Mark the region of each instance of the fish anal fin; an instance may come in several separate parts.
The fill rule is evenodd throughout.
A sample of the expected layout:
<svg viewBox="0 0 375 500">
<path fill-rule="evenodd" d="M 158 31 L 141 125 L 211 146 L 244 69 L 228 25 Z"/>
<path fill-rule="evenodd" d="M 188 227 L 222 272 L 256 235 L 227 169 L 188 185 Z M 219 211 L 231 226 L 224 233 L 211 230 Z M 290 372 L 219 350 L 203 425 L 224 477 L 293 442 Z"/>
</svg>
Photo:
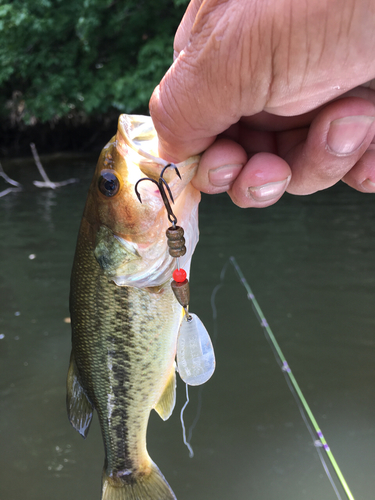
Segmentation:
<svg viewBox="0 0 375 500">
<path fill-rule="evenodd" d="M 172 490 L 157 466 L 151 461 L 148 472 L 139 473 L 128 471 L 121 477 L 109 477 L 104 471 L 102 485 L 102 500 L 177 500 Z"/>
<path fill-rule="evenodd" d="M 171 415 L 173 411 L 175 405 L 176 399 L 176 375 L 175 364 L 173 367 L 164 390 L 158 402 L 154 408 L 159 415 L 163 420 L 167 420 Z"/>
<path fill-rule="evenodd" d="M 67 379 L 67 398 L 66 398 L 68 417 L 73 427 L 86 439 L 93 414 L 93 408 L 86 395 L 78 379 L 78 375 L 73 353 L 72 352 Z"/>
</svg>

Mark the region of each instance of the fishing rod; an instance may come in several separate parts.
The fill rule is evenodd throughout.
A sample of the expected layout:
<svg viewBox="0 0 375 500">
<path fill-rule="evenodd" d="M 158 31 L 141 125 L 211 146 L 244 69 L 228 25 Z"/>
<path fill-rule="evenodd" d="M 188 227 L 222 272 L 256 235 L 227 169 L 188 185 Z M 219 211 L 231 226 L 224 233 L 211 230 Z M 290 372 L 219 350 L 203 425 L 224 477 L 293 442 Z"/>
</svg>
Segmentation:
<svg viewBox="0 0 375 500">
<path fill-rule="evenodd" d="M 339 481 L 345 492 L 349 500 L 355 500 L 344 477 L 312 412 L 299 386 L 285 357 L 255 297 L 235 258 L 232 255 L 229 259 L 247 293 L 247 297 L 252 303 L 253 309 L 267 339 L 270 343 L 277 361 L 286 378 L 289 387 L 296 400 L 298 406 L 304 421 L 311 435 L 325 471 L 338 498 L 342 499 L 330 474 L 328 468 L 320 451 L 321 447 L 325 451 L 330 461 Z M 224 266 L 220 275 L 221 281 L 223 281 L 228 263 L 228 261 Z M 315 432 L 314 436 L 306 417 L 310 420 Z"/>
<path fill-rule="evenodd" d="M 217 333 L 217 311 L 215 303 L 217 293 L 222 286 L 227 268 L 229 263 L 233 266 L 241 283 L 247 291 L 247 298 L 251 301 L 255 315 L 264 331 L 265 337 L 270 344 L 277 362 L 281 369 L 285 377 L 288 386 L 295 399 L 303 420 L 310 434 L 325 472 L 338 499 L 342 500 L 341 496 L 331 475 L 321 450 L 324 449 L 328 457 L 340 483 L 349 500 L 355 500 L 344 477 L 320 428 L 300 388 L 284 355 L 252 291 L 235 258 L 232 256 L 225 264 L 221 272 L 220 277 L 221 283 L 215 286 L 211 296 L 211 304 L 213 313 L 214 327 L 213 343 L 215 344 Z M 188 387 L 186 384 L 186 402 L 183 407 L 180 414 L 180 418 L 183 430 L 183 442 L 188 448 L 191 459 L 194 455 L 191 445 L 192 432 L 199 418 L 202 404 L 201 394 L 204 386 L 200 386 L 199 395 L 200 397 L 196 416 L 188 431 L 188 437 L 186 437 L 186 433 L 183 414 L 189 401 Z M 310 427 L 313 426 L 314 430 Z"/>
</svg>

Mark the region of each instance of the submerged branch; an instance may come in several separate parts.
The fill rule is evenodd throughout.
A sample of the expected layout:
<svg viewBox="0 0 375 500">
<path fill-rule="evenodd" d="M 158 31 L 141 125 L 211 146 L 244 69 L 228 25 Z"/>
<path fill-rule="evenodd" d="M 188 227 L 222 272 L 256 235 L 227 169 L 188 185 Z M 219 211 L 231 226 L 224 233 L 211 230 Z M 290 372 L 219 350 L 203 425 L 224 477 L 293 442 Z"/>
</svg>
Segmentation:
<svg viewBox="0 0 375 500">
<path fill-rule="evenodd" d="M 22 190 L 22 185 L 16 181 L 12 179 L 5 173 L 1 164 L 0 162 L 0 177 L 3 177 L 5 181 L 15 187 L 9 188 L 8 188 L 0 192 L 0 197 L 3 197 L 11 192 L 16 192 Z"/>
<path fill-rule="evenodd" d="M 48 188 L 53 189 L 77 182 L 80 180 L 76 178 L 71 178 L 64 181 L 56 182 L 52 182 L 48 177 L 43 167 L 38 154 L 35 144 L 31 142 L 30 146 L 34 159 L 36 165 L 44 181 L 33 181 L 33 183 L 36 187 L 43 188 Z"/>
</svg>

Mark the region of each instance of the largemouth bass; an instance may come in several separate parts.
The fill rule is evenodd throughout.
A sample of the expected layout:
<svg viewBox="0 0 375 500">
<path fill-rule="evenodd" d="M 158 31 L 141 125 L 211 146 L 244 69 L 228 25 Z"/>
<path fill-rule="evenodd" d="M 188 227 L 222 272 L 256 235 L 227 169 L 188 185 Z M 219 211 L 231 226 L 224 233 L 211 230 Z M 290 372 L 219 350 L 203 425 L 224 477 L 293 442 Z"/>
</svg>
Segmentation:
<svg viewBox="0 0 375 500">
<path fill-rule="evenodd" d="M 105 460 L 102 482 L 102 500 L 175 500 L 175 495 L 158 468 L 149 457 L 146 447 L 146 430 L 151 409 L 155 409 L 164 420 L 171 416 L 175 403 L 175 361 L 177 337 L 182 316 L 182 308 L 176 299 L 170 286 L 176 260 L 169 256 L 165 232 L 169 225 L 164 204 L 157 188 L 151 181 L 138 184 L 143 204 L 138 201 L 134 189 L 135 183 L 146 176 L 158 181 L 162 168 L 168 163 L 158 157 L 156 133 L 150 117 L 120 115 L 117 135 L 106 145 L 100 156 L 89 191 L 79 233 L 71 280 L 70 304 L 72 327 L 72 351 L 67 383 L 67 405 L 70 422 L 83 437 L 87 436 L 94 408 L 98 414 L 105 450 Z M 173 169 L 166 169 L 164 176 L 173 194 L 175 202 L 173 210 L 185 232 L 187 252 L 181 259 L 181 267 L 189 271 L 191 257 L 198 239 L 198 221 L 197 217 L 200 194 L 190 183 L 198 164 L 199 156 L 177 165 L 183 179 L 180 180 Z"/>
</svg>

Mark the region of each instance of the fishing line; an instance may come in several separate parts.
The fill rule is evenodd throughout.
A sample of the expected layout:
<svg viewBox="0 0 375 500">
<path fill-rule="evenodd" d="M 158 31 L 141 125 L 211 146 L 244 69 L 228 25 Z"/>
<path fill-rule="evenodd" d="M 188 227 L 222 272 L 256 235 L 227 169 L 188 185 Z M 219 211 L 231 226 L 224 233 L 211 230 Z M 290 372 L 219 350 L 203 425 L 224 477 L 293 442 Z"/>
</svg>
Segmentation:
<svg viewBox="0 0 375 500">
<path fill-rule="evenodd" d="M 285 377 L 287 384 L 295 399 L 301 415 L 310 434 L 324 469 L 338 499 L 342 499 L 332 477 L 327 464 L 322 453 L 322 449 L 324 449 L 328 457 L 340 483 L 346 494 L 349 500 L 354 500 L 354 498 L 319 426 L 288 364 L 259 305 L 235 258 L 232 256 L 225 264 L 221 272 L 220 278 L 223 282 L 229 262 L 233 265 L 241 283 L 247 291 L 247 297 L 251 302 L 253 310 L 264 332 L 265 336 L 271 347 L 277 362 L 281 369 Z M 216 307 L 212 299 L 214 320 L 217 316 Z M 214 290 L 215 294 L 222 285 L 218 285 Z"/>
<path fill-rule="evenodd" d="M 212 342 L 214 347 L 216 348 L 217 338 L 218 334 L 217 319 L 217 311 L 215 303 L 216 299 L 216 295 L 219 290 L 224 284 L 218 284 L 214 289 L 211 295 L 211 304 L 213 315 L 213 327 Z M 196 414 L 192 423 L 190 427 L 189 426 L 187 441 L 189 443 L 191 443 L 192 435 L 193 431 L 199 420 L 201 412 L 203 400 L 202 396 L 204 388 L 204 385 L 200 385 L 198 392 L 198 402 L 197 407 Z"/>
<path fill-rule="evenodd" d="M 202 406 L 202 400 L 203 386 L 200 386 L 199 390 L 198 391 L 198 401 L 196 414 L 194 419 L 190 427 L 189 428 L 187 440 L 190 444 L 191 443 L 192 435 L 193 431 L 199 420 L 201 412 Z"/>
<path fill-rule="evenodd" d="M 183 415 L 186 408 L 189 402 L 188 385 L 187 383 L 185 384 L 186 388 L 186 401 L 180 412 L 180 420 L 182 425 L 183 435 L 183 441 L 184 443 L 187 447 L 189 451 L 189 457 L 192 458 L 194 457 L 194 452 L 190 444 L 190 437 L 188 441 L 186 438 L 186 429 L 185 427 Z"/>
</svg>

